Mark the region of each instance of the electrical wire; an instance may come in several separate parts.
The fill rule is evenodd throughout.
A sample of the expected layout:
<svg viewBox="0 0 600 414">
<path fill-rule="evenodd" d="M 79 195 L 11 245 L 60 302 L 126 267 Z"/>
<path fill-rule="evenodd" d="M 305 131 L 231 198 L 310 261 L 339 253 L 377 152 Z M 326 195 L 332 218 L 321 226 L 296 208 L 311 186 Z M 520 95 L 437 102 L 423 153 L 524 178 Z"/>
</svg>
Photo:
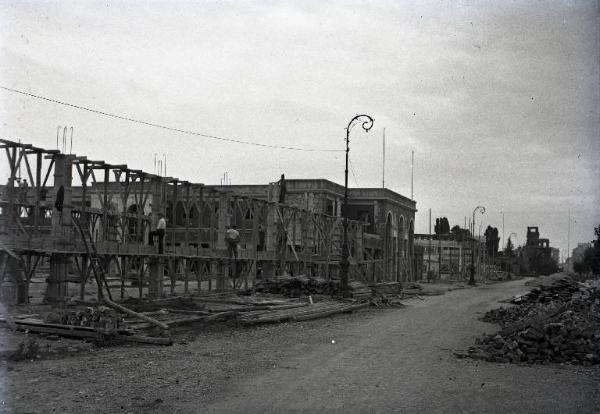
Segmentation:
<svg viewBox="0 0 600 414">
<path fill-rule="evenodd" d="M 297 151 L 316 152 L 341 152 L 345 150 L 330 149 L 308 148 L 267 144 L 249 141 L 239 139 L 222 137 L 197 132 L 174 127 L 167 126 L 151 122 L 140 120 L 95 109 L 66 102 L 19 90 L 0 85 L 0 89 L 53 103 L 93 113 L 122 120 L 157 128 L 176 132 L 189 135 L 199 136 L 205 138 L 240 144 L 249 145 L 259 147 Z"/>
</svg>

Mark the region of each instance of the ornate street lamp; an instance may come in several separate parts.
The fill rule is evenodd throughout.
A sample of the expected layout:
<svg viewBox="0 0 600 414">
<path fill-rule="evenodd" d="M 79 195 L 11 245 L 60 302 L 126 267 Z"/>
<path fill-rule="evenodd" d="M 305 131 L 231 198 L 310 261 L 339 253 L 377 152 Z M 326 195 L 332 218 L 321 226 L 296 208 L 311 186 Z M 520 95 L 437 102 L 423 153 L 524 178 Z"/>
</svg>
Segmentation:
<svg viewBox="0 0 600 414">
<path fill-rule="evenodd" d="M 475 243 L 473 242 L 471 252 L 471 270 L 469 282 L 468 281 L 469 285 L 475 285 L 475 274 L 474 257 Z M 485 207 L 482 206 L 478 206 L 473 210 L 472 217 L 473 230 L 475 229 L 475 214 L 478 209 L 483 215 L 485 212 Z M 474 241 L 474 239 L 475 235 L 474 236 L 474 230 L 472 235 Z"/>
<path fill-rule="evenodd" d="M 343 239 L 340 267 L 341 290 L 343 295 L 346 296 L 348 291 L 348 273 L 349 263 L 348 259 L 349 255 L 348 242 L 348 213 L 347 209 L 348 203 L 348 176 L 349 154 L 349 142 L 350 132 L 354 125 L 362 121 L 362 127 L 366 133 L 373 127 L 374 120 L 371 116 L 364 114 L 358 114 L 349 123 L 346 129 L 346 147 L 345 170 L 345 179 L 344 200 L 342 212 L 343 220 Z"/>
</svg>

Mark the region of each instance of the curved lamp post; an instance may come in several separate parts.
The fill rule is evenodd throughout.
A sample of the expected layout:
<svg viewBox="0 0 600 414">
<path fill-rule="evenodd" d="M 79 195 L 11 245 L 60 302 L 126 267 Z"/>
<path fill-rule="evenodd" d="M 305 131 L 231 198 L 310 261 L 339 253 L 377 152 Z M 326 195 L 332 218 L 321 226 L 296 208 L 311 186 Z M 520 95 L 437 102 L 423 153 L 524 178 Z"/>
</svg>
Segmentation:
<svg viewBox="0 0 600 414">
<path fill-rule="evenodd" d="M 345 169 L 345 176 L 344 199 L 342 212 L 343 220 L 343 237 L 342 252 L 340 266 L 341 292 L 346 297 L 348 289 L 348 273 L 349 263 L 348 259 L 349 255 L 348 246 L 348 216 L 347 212 L 348 198 L 348 176 L 349 154 L 349 141 L 351 129 L 358 123 L 362 121 L 362 127 L 366 133 L 373 127 L 374 120 L 371 116 L 364 114 L 358 114 L 350 121 L 346 129 L 346 146 Z"/>
<path fill-rule="evenodd" d="M 475 276 L 474 255 L 475 246 L 474 242 L 473 242 L 471 254 L 471 270 L 469 282 L 468 281 L 469 285 L 475 285 Z M 485 207 L 481 206 L 477 206 L 473 211 L 472 216 L 473 229 L 475 229 L 475 213 L 479 210 L 483 215 L 485 212 Z M 473 235 L 473 241 L 474 239 L 474 233 Z"/>
</svg>

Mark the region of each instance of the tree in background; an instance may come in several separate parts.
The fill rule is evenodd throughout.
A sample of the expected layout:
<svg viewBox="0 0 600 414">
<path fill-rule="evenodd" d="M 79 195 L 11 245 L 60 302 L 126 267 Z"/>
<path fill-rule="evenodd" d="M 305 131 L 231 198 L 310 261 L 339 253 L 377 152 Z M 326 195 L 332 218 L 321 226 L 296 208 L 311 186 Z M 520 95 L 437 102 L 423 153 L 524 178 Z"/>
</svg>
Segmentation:
<svg viewBox="0 0 600 414">
<path fill-rule="evenodd" d="M 448 219 L 446 217 L 442 217 L 440 218 L 436 218 L 436 223 L 434 227 L 435 234 L 439 235 L 443 235 L 451 233 L 450 232 L 450 227 Z"/>
<path fill-rule="evenodd" d="M 468 238 L 469 236 L 470 238 L 470 232 L 468 229 L 464 229 L 459 226 L 460 225 L 457 225 L 453 226 L 450 232 L 454 235 L 459 239 L 463 240 Z"/>
<path fill-rule="evenodd" d="M 500 237 L 498 237 L 498 229 L 494 227 L 488 226 L 484 234 L 486 238 L 486 245 L 487 255 L 492 256 L 497 255 L 499 246 Z"/>
<path fill-rule="evenodd" d="M 504 250 L 504 254 L 509 257 L 514 255 L 514 246 L 512 242 L 510 237 L 509 237 L 505 248 Z"/>
<path fill-rule="evenodd" d="M 575 272 L 580 273 L 586 273 L 591 272 L 595 274 L 600 274 L 600 225 L 599 225 L 593 229 L 596 236 L 596 240 L 592 241 L 592 246 L 585 250 L 581 261 L 574 264 L 574 268 Z"/>
<path fill-rule="evenodd" d="M 537 273 L 540 275 L 549 275 L 558 272 L 558 266 L 552 258 L 545 255 L 541 255 L 536 259 L 537 265 Z"/>
</svg>

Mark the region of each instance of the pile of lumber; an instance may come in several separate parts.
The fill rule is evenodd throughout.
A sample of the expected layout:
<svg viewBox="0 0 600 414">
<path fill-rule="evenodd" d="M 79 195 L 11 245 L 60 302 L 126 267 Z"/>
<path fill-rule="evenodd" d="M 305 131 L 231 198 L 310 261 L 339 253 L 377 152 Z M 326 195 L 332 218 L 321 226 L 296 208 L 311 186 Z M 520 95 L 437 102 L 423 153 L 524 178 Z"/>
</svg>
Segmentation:
<svg viewBox="0 0 600 414">
<path fill-rule="evenodd" d="M 497 335 L 485 335 L 477 341 L 476 346 L 469 349 L 467 356 L 497 362 L 514 362 L 541 363 L 552 362 L 588 365 L 600 363 L 600 283 L 582 284 L 566 278 L 558 280 L 549 286 L 541 286 L 516 301 L 520 305 L 510 308 L 502 308 L 490 311 L 483 317 L 485 321 L 499 323 L 503 328 Z"/>
<path fill-rule="evenodd" d="M 132 310 L 140 312 L 148 312 L 157 311 L 164 308 L 171 308 L 193 310 L 202 310 L 203 306 L 195 301 L 193 297 L 189 296 L 177 296 L 173 297 L 150 300 L 142 300 L 131 297 L 122 302 L 122 305 Z"/>
<path fill-rule="evenodd" d="M 106 329 L 83 326 L 78 326 L 43 322 L 43 320 L 31 317 L 21 318 L 4 315 L 0 317 L 0 326 L 6 325 L 14 330 L 36 333 L 49 334 L 72 338 L 76 338 L 96 341 L 99 343 L 131 342 L 162 345 L 171 345 L 172 341 L 170 337 L 149 337 L 144 335 L 140 335 L 132 330 L 124 328 L 114 329 Z"/>
<path fill-rule="evenodd" d="M 401 282 L 383 282 L 381 283 L 373 283 L 369 285 L 370 295 L 367 299 L 369 300 L 370 304 L 377 307 L 392 306 L 398 306 L 403 307 L 404 305 L 400 302 L 401 298 Z"/>
<path fill-rule="evenodd" d="M 374 289 L 372 285 L 367 286 L 361 282 L 355 281 L 350 282 L 348 287 L 349 289 L 349 296 L 353 298 L 358 301 L 362 301 L 369 300 L 373 297 Z"/>
<path fill-rule="evenodd" d="M 164 309 L 154 312 L 141 312 L 138 317 L 134 316 L 128 316 L 124 318 L 125 323 L 128 328 L 136 331 L 151 330 L 156 328 L 159 323 L 160 327 L 166 330 L 171 328 L 199 323 L 204 323 L 229 320 L 234 319 L 238 312 L 234 310 L 226 310 L 213 312 L 207 311 L 193 311 L 173 309 Z M 142 317 L 148 318 L 144 320 L 140 319 Z M 153 322 L 148 321 L 150 318 Z"/>
<path fill-rule="evenodd" d="M 337 314 L 351 312 L 369 306 L 368 302 L 359 304 L 350 302 L 336 301 L 324 301 L 308 305 L 300 307 L 285 309 L 277 309 L 266 311 L 257 311 L 245 313 L 238 316 L 238 320 L 243 324 L 248 325 L 252 325 L 266 323 L 276 323 L 288 321 L 303 321 L 321 318 Z"/>
<path fill-rule="evenodd" d="M 384 294 L 391 295 L 400 294 L 402 287 L 401 282 L 384 282 L 378 283 L 369 284 L 370 289 L 376 294 Z"/>
</svg>

